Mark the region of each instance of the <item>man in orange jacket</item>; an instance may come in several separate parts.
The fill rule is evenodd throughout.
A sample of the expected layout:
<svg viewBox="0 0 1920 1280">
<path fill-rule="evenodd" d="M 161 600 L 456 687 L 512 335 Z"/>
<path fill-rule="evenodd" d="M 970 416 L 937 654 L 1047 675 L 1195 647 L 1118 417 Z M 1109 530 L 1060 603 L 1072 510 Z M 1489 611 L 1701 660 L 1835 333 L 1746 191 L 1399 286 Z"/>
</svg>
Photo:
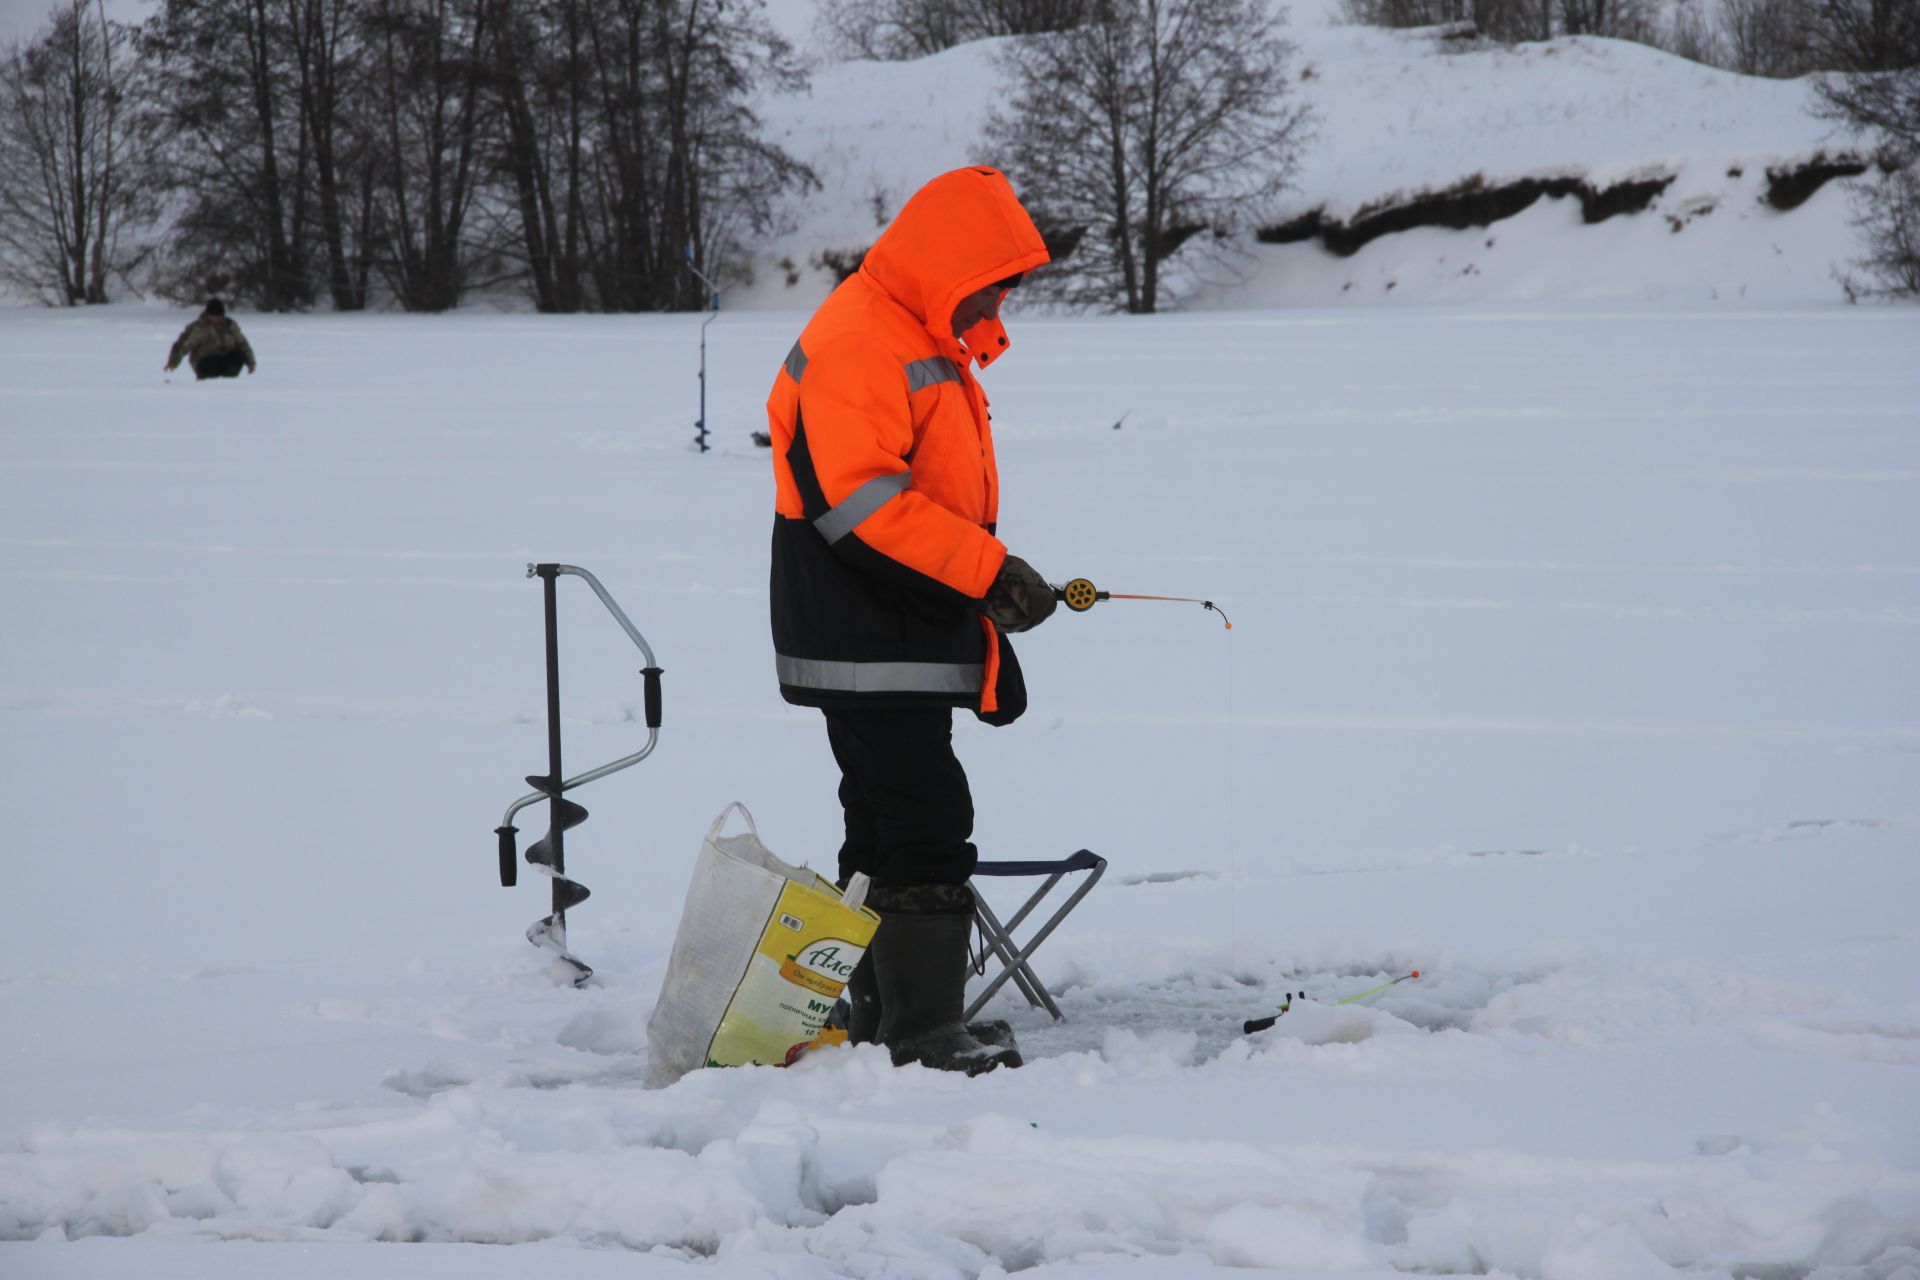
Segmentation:
<svg viewBox="0 0 1920 1280">
<path fill-rule="evenodd" d="M 882 924 L 849 988 L 852 1040 L 885 1043 L 895 1060 L 975 1073 L 1022 1061 L 1002 1023 L 991 1033 L 961 1023 L 973 908 L 973 808 L 965 774 L 951 747 L 951 708 L 968 707 L 989 724 L 1009 724 L 1025 710 L 1026 694 L 1007 634 L 1038 626 L 1055 608 L 1054 588 L 996 538 L 998 483 L 986 397 L 968 366 L 986 367 L 1009 348 L 997 311 L 1007 291 L 1050 258 L 1041 237 L 1004 176 L 992 167 L 968 167 L 936 177 L 912 197 L 848 279 L 816 310 L 777 376 L 768 406 L 777 490 L 770 587 L 773 641 L 782 696 L 790 703 L 821 708 L 842 778 L 838 793 L 846 816 L 839 874 L 867 873 Z"/>
</svg>

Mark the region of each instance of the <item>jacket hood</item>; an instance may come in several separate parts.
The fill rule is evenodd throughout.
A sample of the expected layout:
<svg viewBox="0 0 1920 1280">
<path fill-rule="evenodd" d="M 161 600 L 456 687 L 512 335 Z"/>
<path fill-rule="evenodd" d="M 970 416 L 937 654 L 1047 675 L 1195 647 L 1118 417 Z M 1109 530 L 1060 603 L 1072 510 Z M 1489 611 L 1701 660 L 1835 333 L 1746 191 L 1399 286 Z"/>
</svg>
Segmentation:
<svg viewBox="0 0 1920 1280">
<path fill-rule="evenodd" d="M 971 166 L 940 175 L 915 192 L 867 254 L 860 270 L 919 319 L 945 350 L 956 346 L 950 327 L 953 311 L 964 297 L 995 282 L 1047 263 L 1051 258 L 1037 229 L 1002 172 L 987 166 Z M 985 321 L 967 331 L 966 350 L 983 367 L 1005 351 L 1008 343 L 998 321 Z"/>
</svg>

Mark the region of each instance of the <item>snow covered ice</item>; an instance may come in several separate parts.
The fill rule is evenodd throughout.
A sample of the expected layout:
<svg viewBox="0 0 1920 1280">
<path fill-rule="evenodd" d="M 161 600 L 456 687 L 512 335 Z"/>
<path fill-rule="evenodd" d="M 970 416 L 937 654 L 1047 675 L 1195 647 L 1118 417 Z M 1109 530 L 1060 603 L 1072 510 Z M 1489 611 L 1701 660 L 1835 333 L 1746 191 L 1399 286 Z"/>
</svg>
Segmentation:
<svg viewBox="0 0 1920 1280">
<path fill-rule="evenodd" d="M 729 799 L 747 800 L 780 855 L 826 865 L 837 840 L 832 768 L 816 717 L 777 701 L 764 622 L 767 460 L 745 437 L 799 315 L 728 314 L 709 331 L 714 454 L 690 451 L 695 318 L 246 316 L 262 374 L 213 388 L 156 372 L 177 317 L 159 308 L 0 313 L 8 599 L 4 755 L 10 818 L 0 994 L 0 1274 L 26 1276 L 916 1275 L 1483 1274 L 1541 1277 L 1912 1275 L 1920 1253 L 1920 960 L 1915 645 L 1920 315 L 1812 304 L 1786 309 L 1417 308 L 1013 321 L 1017 356 L 992 373 L 1009 542 L 1050 576 L 1219 600 L 1235 629 L 1193 606 L 1115 602 L 1053 620 L 1021 645 L 1036 704 L 1011 730 L 959 723 L 990 856 L 1107 855 L 1110 875 L 1037 957 L 1069 1020 L 999 997 L 1031 1065 L 970 1081 L 889 1066 L 878 1048 L 824 1052 L 794 1068 L 697 1072 L 668 1090 L 643 1090 L 645 1026 L 701 831 Z M 544 880 L 497 887 L 491 826 L 544 760 L 538 588 L 522 567 L 543 558 L 592 568 L 647 635 L 666 670 L 666 721 L 653 759 L 577 793 L 593 816 L 569 836 L 569 868 L 595 892 L 570 918 L 592 987 L 557 989 L 520 931 L 544 909 Z M 568 760 L 613 760 L 642 740 L 636 654 L 583 588 L 561 583 Z M 1427 975 L 1356 1006 L 1333 1002 L 1416 966 Z M 1257 1036 L 1238 1029 L 1300 989 L 1309 999 Z"/>
</svg>

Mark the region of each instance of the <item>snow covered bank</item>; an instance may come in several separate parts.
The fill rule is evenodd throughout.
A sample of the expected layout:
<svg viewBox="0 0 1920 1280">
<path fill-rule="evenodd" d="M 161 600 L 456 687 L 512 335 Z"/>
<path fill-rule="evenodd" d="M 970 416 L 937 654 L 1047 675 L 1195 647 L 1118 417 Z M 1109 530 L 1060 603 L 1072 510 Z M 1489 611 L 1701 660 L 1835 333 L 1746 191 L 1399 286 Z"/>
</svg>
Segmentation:
<svg viewBox="0 0 1920 1280">
<path fill-rule="evenodd" d="M 1475 232 L 1420 230 L 1381 238 L 1347 260 L 1314 245 L 1265 245 L 1243 235 L 1244 260 L 1199 289 L 1192 303 L 1207 308 L 1476 300 L 1797 301 L 1838 299 L 1833 269 L 1856 255 L 1840 184 L 1827 187 L 1805 208 L 1783 213 L 1766 203 L 1767 170 L 1845 148 L 1849 140 L 1808 112 L 1814 96 L 1808 83 L 1738 76 L 1628 42 L 1582 37 L 1504 47 L 1439 41 L 1430 34 L 1336 25 L 1324 5 L 1295 5 L 1288 36 L 1298 45 L 1296 91 L 1320 122 L 1304 153 L 1297 183 L 1260 222 L 1275 227 L 1312 213 L 1335 223 L 1477 180 L 1491 186 L 1524 180 L 1577 179 L 1598 188 L 1648 179 L 1673 179 L 1647 211 L 1591 227 L 1554 200 Z M 781 144 L 816 170 L 824 189 L 806 200 L 794 227 L 755 251 L 755 284 L 728 295 L 727 306 L 807 306 L 836 280 L 826 257 L 856 255 L 929 173 L 980 160 L 980 124 L 1002 96 L 990 40 L 910 63 L 832 63 L 816 68 L 808 95 L 772 101 L 766 111 Z"/>
<path fill-rule="evenodd" d="M 698 317 L 244 317 L 262 373 L 219 387 L 158 376 L 177 312 L 0 312 L 0 515 L 9 623 L 0 632 L 0 768 L 10 801 L 0 961 L 0 1275 L 43 1277 L 722 1275 L 1102 1276 L 1495 1274 L 1543 1280 L 1685 1276 L 1895 1280 L 1920 1268 L 1920 681 L 1916 679 L 1920 526 L 1920 316 L 1884 308 L 1309 310 L 1080 321 L 1012 317 L 1016 357 L 992 371 L 1009 541 L 1049 575 L 1218 599 L 1235 629 L 1192 606 L 1113 603 L 1051 621 L 1021 644 L 1035 706 L 1014 728 L 957 730 L 994 857 L 1099 849 L 1114 869 L 1038 960 L 1070 1017 L 1060 1024 L 1004 998 L 1032 1065 L 970 1082 L 889 1068 L 873 1049 L 822 1054 L 791 1071 L 708 1072 L 647 1092 L 643 1033 L 701 831 L 728 800 L 747 800 L 776 852 L 824 863 L 836 842 L 832 768 L 816 717 L 778 703 L 764 623 L 768 461 L 746 438 L 800 315 L 726 314 L 709 329 L 713 455 L 690 452 Z M 595 890 L 572 923 L 597 985 L 557 990 L 519 932 L 544 908 L 537 883 L 497 887 L 491 827 L 544 759 L 537 558 L 591 567 L 644 629 L 666 669 L 666 721 L 655 757 L 578 794 L 593 816 L 568 837 L 569 867 Z M 561 599 L 568 758 L 612 760 L 642 739 L 633 649 L 582 591 Z M 1334 1003 L 1414 966 L 1429 975 L 1355 1006 Z M 1239 1028 L 1302 989 L 1309 999 L 1254 1037 Z"/>
</svg>

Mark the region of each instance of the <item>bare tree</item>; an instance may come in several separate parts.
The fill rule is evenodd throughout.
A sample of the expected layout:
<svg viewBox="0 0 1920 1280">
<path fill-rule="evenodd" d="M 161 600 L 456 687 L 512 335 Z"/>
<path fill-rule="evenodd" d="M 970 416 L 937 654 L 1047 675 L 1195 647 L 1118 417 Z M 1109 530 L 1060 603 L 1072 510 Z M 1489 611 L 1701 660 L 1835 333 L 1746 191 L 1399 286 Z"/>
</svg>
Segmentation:
<svg viewBox="0 0 1920 1280">
<path fill-rule="evenodd" d="M 1726 46 L 1709 10 L 1709 0 L 1681 0 L 1672 11 L 1670 27 L 1661 45 L 1678 56 L 1704 65 L 1723 66 L 1729 61 Z"/>
<path fill-rule="evenodd" d="M 1654 43 L 1656 32 L 1652 3 L 1648 0 L 1558 0 L 1559 31 L 1567 35 L 1592 35 Z"/>
<path fill-rule="evenodd" d="M 1071 302 L 1149 314 L 1169 300 L 1168 261 L 1190 239 L 1211 246 L 1264 213 L 1263 203 L 1286 185 L 1309 130 L 1307 111 L 1290 100 L 1288 66 L 1293 51 L 1264 0 L 1099 0 L 1089 20 L 1072 30 L 1010 43 L 1001 56 L 1012 83 L 1011 101 L 987 123 L 989 151 L 1013 179 L 1055 249 L 1057 265 L 1037 279 L 1044 289 Z"/>
<path fill-rule="evenodd" d="M 0 273 L 27 292 L 68 305 L 107 302 L 110 279 L 125 278 L 152 250 L 140 237 L 157 213 L 145 167 L 145 119 L 133 87 L 138 72 L 133 28 L 108 20 L 98 0 L 90 13 L 87 0 L 62 0 L 52 11 L 49 30 L 24 47 L 15 45 L 0 58 Z"/>
<path fill-rule="evenodd" d="M 1878 131 L 1900 154 L 1901 159 L 1920 158 L 1920 62 L 1896 69 L 1830 74 L 1818 81 L 1822 113 L 1862 131 Z"/>
<path fill-rule="evenodd" d="M 507 237 L 507 251 L 524 264 L 538 311 L 575 313 L 589 304 L 586 262 L 592 246 L 585 204 L 595 115 L 588 29 L 596 17 L 591 0 L 552 0 L 548 3 L 526 3 L 521 0 L 495 0 L 495 88 L 505 124 L 498 170 L 512 188 L 512 207 L 519 231 Z"/>
<path fill-rule="evenodd" d="M 1550 36 L 1555 0 L 1342 0 L 1342 14 L 1351 23 L 1398 28 L 1414 28 L 1436 26 L 1470 26 L 1473 32 L 1497 41 L 1512 41 Z"/>
<path fill-rule="evenodd" d="M 169 250 L 173 278 L 166 288 L 176 296 L 190 299 L 224 280 L 228 289 L 263 310 L 291 310 L 311 305 L 314 295 L 307 206 L 311 155 L 303 122 L 284 5 L 278 0 L 167 0 L 146 32 L 147 50 L 158 80 L 169 191 L 179 206 Z"/>
<path fill-rule="evenodd" d="M 1035 34 L 1066 30 L 1081 24 L 1096 7 L 1096 0 L 974 0 L 964 5 L 946 0 L 821 0 L 817 21 L 830 46 L 847 55 L 880 60 L 902 60 L 926 56 L 968 41 L 995 36 Z"/>
<path fill-rule="evenodd" d="M 782 196 L 813 181 L 809 171 L 763 139 L 753 96 L 800 81 L 787 49 L 762 18 L 759 0 L 170 0 L 151 46 L 161 80 L 181 213 L 175 247 L 180 292 L 222 275 L 260 307 L 308 306 L 322 281 L 337 310 L 366 306 L 372 279 L 407 310 L 449 309 L 471 289 L 523 280 L 541 311 L 700 307 L 706 295 L 686 263 L 723 278 L 734 236 L 767 227 Z"/>
<path fill-rule="evenodd" d="M 1830 70 L 1817 81 L 1821 114 L 1846 125 L 1878 143 L 1879 175 L 1862 178 L 1855 186 L 1854 222 L 1866 242 L 1866 255 L 1853 265 L 1865 275 L 1845 281 L 1850 293 L 1920 298 L 1920 7 L 1911 0 L 1818 0 L 1812 42 L 1817 64 Z"/>
<path fill-rule="evenodd" d="M 1911 0 L 1719 0 L 1717 42 L 1724 54 L 1721 64 L 1741 73 L 1779 78 L 1794 78 L 1818 71 L 1853 73 L 1892 71 L 1920 60 L 1920 7 Z"/>
<path fill-rule="evenodd" d="M 1744 74 L 1792 79 L 1815 69 L 1814 55 L 1808 38 L 1813 7 L 1809 0 L 1722 0 L 1718 25 L 1727 67 Z"/>
<path fill-rule="evenodd" d="M 1877 179 L 1863 179 L 1855 197 L 1852 220 L 1866 247 L 1862 256 L 1851 263 L 1851 271 L 1841 272 L 1841 283 L 1851 297 L 1920 298 L 1920 164 L 1910 162 L 1902 168 L 1884 173 Z"/>
<path fill-rule="evenodd" d="M 1815 67 L 1861 76 L 1920 68 L 1920 7 L 1911 0 L 1808 0 L 1813 12 L 1807 31 Z M 1899 87 L 1895 85 L 1892 96 L 1866 108 L 1874 113 L 1900 101 Z M 1900 127 L 1911 130 L 1916 127 L 1911 114 L 1899 114 Z M 1844 111 L 1853 109 L 1836 99 Z"/>
<path fill-rule="evenodd" d="M 353 111 L 353 102 L 365 89 L 363 49 L 359 36 L 363 0 L 279 0 L 285 11 L 289 50 L 297 80 L 299 118 L 312 159 L 312 178 L 327 287 L 335 310 L 359 310 L 367 305 L 372 251 L 371 140 Z"/>
<path fill-rule="evenodd" d="M 491 122 L 482 102 L 488 76 L 491 8 L 475 0 L 372 0 L 366 15 L 370 88 L 365 104 L 376 143 L 371 169 L 374 204 L 382 250 L 375 260 L 401 306 L 410 311 L 442 311 L 456 306 L 472 281 L 478 253 L 468 225 L 486 180 L 484 134 Z"/>
<path fill-rule="evenodd" d="M 786 45 L 763 20 L 758 3 L 722 3 L 718 0 L 605 0 L 589 32 L 596 69 L 596 141 L 589 180 L 590 268 L 599 305 L 608 310 L 698 309 L 706 304 L 707 292 L 687 266 L 724 280 L 735 263 L 738 236 L 769 227 L 782 196 L 817 184 L 811 170 L 763 138 L 750 96 L 761 88 L 797 85 L 800 79 Z"/>
</svg>

